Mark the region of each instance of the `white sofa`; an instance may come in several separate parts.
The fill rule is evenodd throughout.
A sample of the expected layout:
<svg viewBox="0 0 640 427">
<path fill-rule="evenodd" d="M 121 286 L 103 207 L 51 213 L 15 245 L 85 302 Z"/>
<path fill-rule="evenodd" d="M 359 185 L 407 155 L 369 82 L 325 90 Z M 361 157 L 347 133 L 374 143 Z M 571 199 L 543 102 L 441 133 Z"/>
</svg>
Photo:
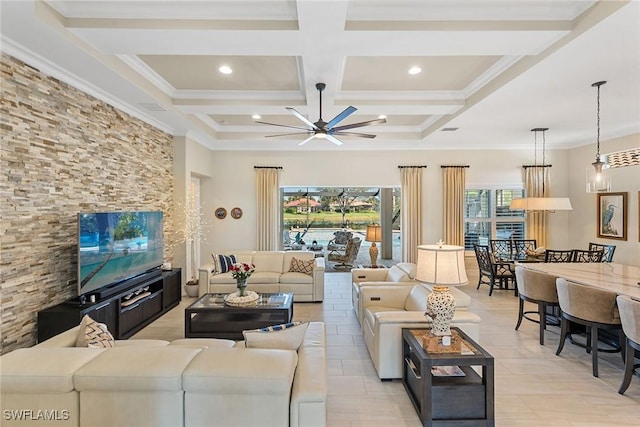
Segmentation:
<svg viewBox="0 0 640 427">
<path fill-rule="evenodd" d="M 18 426 L 109 427 L 118 426 L 155 427 L 246 426 L 301 427 L 326 426 L 327 375 L 325 330 L 323 322 L 311 322 L 299 351 L 249 348 L 228 340 L 204 339 L 181 339 L 171 343 L 160 340 L 137 340 L 117 341 L 115 347 L 105 349 L 74 347 L 78 328 L 72 329 L 30 348 L 19 349 L 0 357 L 1 373 L 0 378 L 2 427 Z"/>
<path fill-rule="evenodd" d="M 360 291 L 360 300 L 363 317 L 362 325 L 364 340 L 376 370 L 380 379 L 402 378 L 402 328 L 431 328 L 431 319 L 425 315 L 426 301 L 430 289 L 420 283 L 412 286 L 401 286 L 395 285 L 361 286 Z M 458 327 L 478 343 L 480 332 L 480 317 L 466 309 L 470 303 L 470 297 L 464 293 L 454 288 L 450 288 L 456 301 L 456 311 L 450 326 Z"/>
<path fill-rule="evenodd" d="M 294 293 L 294 302 L 321 302 L 324 298 L 324 275 L 325 269 L 324 258 L 315 258 L 315 253 L 308 251 L 229 251 L 223 255 L 235 255 L 237 262 L 254 263 L 255 271 L 247 281 L 247 289 L 260 293 L 282 293 L 289 292 Z M 229 272 L 217 274 L 215 262 L 211 262 L 199 267 L 199 296 L 209 293 L 231 293 L 236 291 L 236 281 Z M 289 271 L 291 263 L 293 257 L 303 261 L 314 260 L 314 265 L 312 275 Z"/>
<path fill-rule="evenodd" d="M 352 304 L 360 325 L 362 325 L 362 313 L 360 299 L 360 292 L 361 286 L 392 285 L 396 285 L 412 286 L 416 284 L 415 275 L 417 271 L 416 264 L 410 263 L 398 263 L 389 268 L 354 268 L 351 270 L 352 276 Z"/>
</svg>

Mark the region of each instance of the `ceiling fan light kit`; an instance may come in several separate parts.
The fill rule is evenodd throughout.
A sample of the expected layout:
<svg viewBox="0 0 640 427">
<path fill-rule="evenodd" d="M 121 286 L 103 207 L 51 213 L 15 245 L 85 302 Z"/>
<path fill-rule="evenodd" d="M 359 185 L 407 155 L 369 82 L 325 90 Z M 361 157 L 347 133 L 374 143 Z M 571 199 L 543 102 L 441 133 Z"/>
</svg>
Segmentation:
<svg viewBox="0 0 640 427">
<path fill-rule="evenodd" d="M 346 132 L 347 130 L 362 127 L 386 123 L 386 118 L 380 118 L 373 120 L 339 126 L 336 126 L 358 109 L 350 105 L 328 122 L 325 122 L 322 117 L 322 93 L 326 86 L 324 83 L 317 83 L 316 88 L 319 93 L 319 119 L 314 123 L 291 106 L 285 108 L 304 123 L 307 127 L 294 126 L 265 122 L 256 120 L 255 123 L 291 128 L 300 130 L 299 132 L 271 135 L 267 135 L 266 138 L 297 135 L 311 135 L 306 139 L 298 144 L 302 146 L 313 139 L 325 139 L 338 146 L 344 143 L 336 136 L 354 136 L 372 139 L 377 135 L 354 132 Z"/>
</svg>

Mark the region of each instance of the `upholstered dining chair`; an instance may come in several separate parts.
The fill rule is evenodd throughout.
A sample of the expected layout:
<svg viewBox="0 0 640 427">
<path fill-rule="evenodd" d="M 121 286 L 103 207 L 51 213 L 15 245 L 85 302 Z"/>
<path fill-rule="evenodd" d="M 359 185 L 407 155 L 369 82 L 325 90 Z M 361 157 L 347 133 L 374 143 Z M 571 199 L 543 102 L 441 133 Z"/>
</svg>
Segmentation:
<svg viewBox="0 0 640 427">
<path fill-rule="evenodd" d="M 540 345 L 544 345 L 544 334 L 547 324 L 547 307 L 558 307 L 559 305 L 556 287 L 556 276 L 533 271 L 516 265 L 515 272 L 519 298 L 519 309 L 518 318 L 515 330 L 519 329 L 523 318 L 539 324 L 539 335 Z M 524 303 L 525 301 L 537 304 L 538 308 L 538 312 L 539 320 L 527 316 L 536 312 L 532 311 L 524 311 Z M 560 323 L 550 323 L 558 327 Z"/>
<path fill-rule="evenodd" d="M 620 296 L 616 298 L 621 320 L 623 331 L 626 336 L 625 367 L 625 371 L 623 380 L 618 392 L 623 395 L 629 386 L 635 369 L 640 368 L 640 364 L 634 364 L 636 352 L 640 352 L 640 300 L 634 299 L 628 296 Z"/>
<path fill-rule="evenodd" d="M 587 352 L 592 354 L 592 370 L 593 376 L 598 377 L 598 333 L 599 329 L 618 330 L 620 334 L 622 330 L 620 316 L 616 303 L 616 293 L 568 281 L 559 277 L 556 282 L 559 303 L 561 310 L 561 335 L 556 355 L 560 355 L 569 332 L 569 325 L 571 321 L 587 327 L 587 339 L 586 346 Z"/>
<path fill-rule="evenodd" d="M 603 254 L 604 256 L 604 251 L 600 250 L 589 250 L 573 249 L 573 255 L 572 262 L 591 263 L 597 263 L 602 262 Z"/>
<path fill-rule="evenodd" d="M 514 290 L 517 296 L 517 288 L 515 284 L 515 276 L 511 269 L 513 264 L 506 262 L 496 261 L 493 256 L 489 251 L 489 246 L 474 244 L 474 249 L 479 269 L 479 279 L 477 287 L 478 290 L 481 284 L 486 284 L 490 286 L 489 296 L 491 296 L 493 291 L 497 283 L 498 289 L 507 290 Z M 513 283 L 513 287 L 509 287 L 509 282 Z"/>
<path fill-rule="evenodd" d="M 604 254 L 603 255 L 601 262 L 607 262 L 609 263 L 613 261 L 613 256 L 617 245 L 607 245 L 590 242 L 589 245 L 589 250 L 602 250 Z"/>
<path fill-rule="evenodd" d="M 548 263 L 572 262 L 573 258 L 573 250 L 555 250 L 547 249 L 545 252 L 545 258 L 543 262 Z"/>
</svg>

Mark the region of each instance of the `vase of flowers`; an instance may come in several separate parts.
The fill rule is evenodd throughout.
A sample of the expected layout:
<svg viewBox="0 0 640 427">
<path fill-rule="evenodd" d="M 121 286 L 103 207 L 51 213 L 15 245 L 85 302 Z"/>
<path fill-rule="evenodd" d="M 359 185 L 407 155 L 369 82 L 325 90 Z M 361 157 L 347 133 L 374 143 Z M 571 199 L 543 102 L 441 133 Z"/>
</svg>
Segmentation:
<svg viewBox="0 0 640 427">
<path fill-rule="evenodd" d="M 246 283 L 247 280 L 255 270 L 255 265 L 247 263 L 234 263 L 229 269 L 231 272 L 233 278 L 236 279 L 237 284 L 238 294 L 241 297 L 245 295 Z"/>
</svg>

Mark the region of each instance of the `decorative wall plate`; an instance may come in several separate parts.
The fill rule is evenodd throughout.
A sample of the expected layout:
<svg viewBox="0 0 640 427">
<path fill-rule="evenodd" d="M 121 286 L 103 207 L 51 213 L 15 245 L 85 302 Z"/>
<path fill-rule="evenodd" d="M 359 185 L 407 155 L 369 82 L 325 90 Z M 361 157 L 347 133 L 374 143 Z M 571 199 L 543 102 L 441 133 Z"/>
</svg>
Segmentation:
<svg viewBox="0 0 640 427">
<path fill-rule="evenodd" d="M 220 219 L 224 219 L 227 215 L 227 212 L 225 208 L 220 207 L 215 210 L 215 214 L 216 218 Z"/>
<path fill-rule="evenodd" d="M 237 207 L 234 207 L 231 211 L 230 213 L 231 215 L 234 219 L 238 219 L 242 217 L 243 212 L 241 208 Z"/>
</svg>

